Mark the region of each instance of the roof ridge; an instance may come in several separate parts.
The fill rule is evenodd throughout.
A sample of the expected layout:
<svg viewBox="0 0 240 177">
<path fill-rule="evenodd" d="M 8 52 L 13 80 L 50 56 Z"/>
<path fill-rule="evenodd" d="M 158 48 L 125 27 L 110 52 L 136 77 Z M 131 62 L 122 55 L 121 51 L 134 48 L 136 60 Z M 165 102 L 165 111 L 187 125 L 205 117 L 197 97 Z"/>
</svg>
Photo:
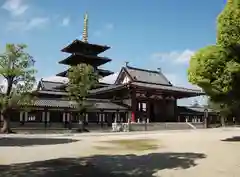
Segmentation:
<svg viewBox="0 0 240 177">
<path fill-rule="evenodd" d="M 173 87 L 178 88 L 183 88 L 189 90 L 196 91 L 200 91 L 204 93 L 201 89 L 197 89 L 187 88 L 179 86 L 176 86 L 172 85 Z"/>
<path fill-rule="evenodd" d="M 160 85 L 169 87 L 173 87 L 177 88 L 190 90 L 193 91 L 200 91 L 204 93 L 201 89 L 194 89 L 182 87 L 180 86 L 170 85 L 155 83 L 140 81 L 135 81 L 132 83 L 136 82 L 134 83 L 138 82 L 139 83 L 144 83 L 156 85 Z"/>
<path fill-rule="evenodd" d="M 159 71 L 155 70 L 146 69 L 140 68 L 129 66 L 125 66 L 126 68 L 131 69 L 142 71 L 155 73 L 159 74 Z"/>
<path fill-rule="evenodd" d="M 68 46 L 73 43 L 79 42 L 84 43 L 82 40 L 75 38 L 77 39 L 75 39 L 71 41 L 69 40 L 71 42 L 67 42 L 69 43 L 65 45 Z M 104 44 L 104 45 L 92 43 L 88 43 L 86 44 L 94 45 L 102 47 L 105 47 L 109 49 L 111 47 L 109 46 Z"/>
<path fill-rule="evenodd" d="M 56 81 L 54 81 L 44 80 L 43 79 L 40 81 L 44 82 L 57 83 L 64 84 L 64 82 Z"/>
<path fill-rule="evenodd" d="M 171 87 L 174 85 L 163 84 L 150 82 L 142 81 L 134 80 L 133 83 L 135 82 L 139 83 L 143 83 L 157 85 L 159 85 Z"/>
</svg>

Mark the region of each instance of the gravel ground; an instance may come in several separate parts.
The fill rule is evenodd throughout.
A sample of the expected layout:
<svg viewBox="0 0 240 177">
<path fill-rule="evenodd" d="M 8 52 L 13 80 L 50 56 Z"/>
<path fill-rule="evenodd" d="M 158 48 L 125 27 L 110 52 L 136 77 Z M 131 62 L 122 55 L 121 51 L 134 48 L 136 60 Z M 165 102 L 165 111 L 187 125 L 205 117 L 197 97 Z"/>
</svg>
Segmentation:
<svg viewBox="0 0 240 177">
<path fill-rule="evenodd" d="M 0 177 L 28 177 L 37 176 L 45 177 L 49 176 L 53 177 L 70 176 L 98 176 L 102 175 L 106 176 L 121 177 L 137 176 L 146 177 L 152 176 L 167 177 L 216 177 L 238 177 L 240 173 L 240 128 L 226 128 L 224 129 L 192 130 L 180 131 L 142 132 L 114 134 L 109 134 L 105 133 L 99 134 L 90 133 L 86 134 L 64 135 L 0 135 Z M 154 150 L 135 151 L 134 149 L 123 149 L 115 148 L 109 144 L 104 144 L 105 141 L 124 139 L 145 139 L 153 139 L 159 148 Z M 99 146 L 106 147 L 100 149 Z"/>
</svg>

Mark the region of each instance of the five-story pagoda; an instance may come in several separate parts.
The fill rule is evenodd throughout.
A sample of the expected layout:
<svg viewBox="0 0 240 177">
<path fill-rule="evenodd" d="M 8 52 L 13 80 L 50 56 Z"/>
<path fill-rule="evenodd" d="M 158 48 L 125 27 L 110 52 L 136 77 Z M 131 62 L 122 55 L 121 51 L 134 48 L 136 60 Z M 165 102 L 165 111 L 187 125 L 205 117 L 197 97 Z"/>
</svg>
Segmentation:
<svg viewBox="0 0 240 177">
<path fill-rule="evenodd" d="M 78 39 L 75 40 L 70 44 L 60 51 L 72 54 L 67 58 L 58 63 L 73 66 L 82 63 L 88 64 L 92 66 L 101 78 L 112 74 L 114 73 L 110 71 L 98 68 L 100 66 L 106 63 L 111 61 L 111 59 L 104 57 L 97 56 L 101 53 L 102 53 L 110 48 L 109 46 L 105 46 L 101 45 L 93 44 L 88 43 L 88 16 L 86 12 L 84 19 L 84 27 L 83 29 L 82 40 L 78 40 Z M 62 72 L 57 74 L 57 76 L 66 77 L 67 77 L 68 70 Z"/>
</svg>

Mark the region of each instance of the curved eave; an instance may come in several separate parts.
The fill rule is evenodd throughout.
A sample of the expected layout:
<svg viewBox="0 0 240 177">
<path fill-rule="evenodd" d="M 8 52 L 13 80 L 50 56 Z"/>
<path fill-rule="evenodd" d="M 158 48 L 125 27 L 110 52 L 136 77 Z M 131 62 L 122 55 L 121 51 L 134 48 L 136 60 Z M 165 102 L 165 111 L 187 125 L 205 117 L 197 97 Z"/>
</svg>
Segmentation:
<svg viewBox="0 0 240 177">
<path fill-rule="evenodd" d="M 86 43 L 80 40 L 77 39 L 73 41 L 68 45 L 61 50 L 62 52 L 71 53 L 79 52 L 84 51 L 93 51 L 96 53 L 94 54 L 99 54 L 109 49 L 111 47 L 104 45 L 100 45 L 96 44 Z"/>
<path fill-rule="evenodd" d="M 170 93 L 174 94 L 177 99 L 193 97 L 205 95 L 205 93 L 200 90 L 191 89 L 187 88 L 173 86 L 161 85 L 157 84 L 153 84 L 138 82 L 133 82 L 132 81 L 131 86 L 138 88 L 144 89 L 156 90 L 161 91 L 165 93 Z"/>
<path fill-rule="evenodd" d="M 59 64 L 72 65 L 76 65 L 81 63 L 85 63 L 95 66 L 99 66 L 111 61 L 111 59 L 104 57 L 93 56 L 78 54 L 72 54 L 72 55 L 65 59 L 60 61 Z"/>
<path fill-rule="evenodd" d="M 98 74 L 103 77 L 109 76 L 110 75 L 114 73 L 114 72 L 108 70 L 98 69 Z M 67 77 L 68 70 L 66 70 L 57 74 L 56 75 L 56 76 Z"/>
</svg>

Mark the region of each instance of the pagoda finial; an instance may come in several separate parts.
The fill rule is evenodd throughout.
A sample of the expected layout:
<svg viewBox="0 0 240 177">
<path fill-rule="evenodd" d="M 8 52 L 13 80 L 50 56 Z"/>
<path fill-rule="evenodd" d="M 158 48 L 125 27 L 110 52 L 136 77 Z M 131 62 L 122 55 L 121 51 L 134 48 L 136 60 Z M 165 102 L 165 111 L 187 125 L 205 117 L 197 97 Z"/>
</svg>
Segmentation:
<svg viewBox="0 0 240 177">
<path fill-rule="evenodd" d="M 84 16 L 84 24 L 82 37 L 82 41 L 87 43 L 88 41 L 88 16 L 87 11 Z"/>
</svg>

